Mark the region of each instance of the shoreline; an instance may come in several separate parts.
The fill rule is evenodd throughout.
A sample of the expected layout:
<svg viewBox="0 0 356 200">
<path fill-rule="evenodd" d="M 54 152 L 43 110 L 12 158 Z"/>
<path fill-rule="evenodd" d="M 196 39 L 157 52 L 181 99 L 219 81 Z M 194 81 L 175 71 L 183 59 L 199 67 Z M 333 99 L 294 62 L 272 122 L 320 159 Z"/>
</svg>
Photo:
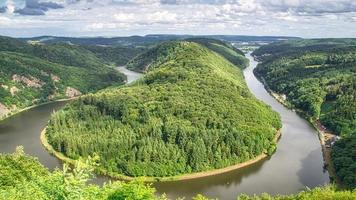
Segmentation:
<svg viewBox="0 0 356 200">
<path fill-rule="evenodd" d="M 138 177 L 132 177 L 117 173 L 111 173 L 99 168 L 95 169 L 97 174 L 107 176 L 111 178 L 120 180 L 125 181 L 130 181 L 138 178 L 142 178 L 146 182 L 160 182 L 177 181 L 188 180 L 206 177 L 221 174 L 235 170 L 243 168 L 258 162 L 269 157 L 266 153 L 262 153 L 254 158 L 241 163 L 226 167 L 218 169 L 213 169 L 208 171 L 189 173 L 191 174 L 184 174 L 175 176 L 167 177 L 144 177 L 146 176 Z M 46 132 L 47 126 L 41 131 L 40 139 L 42 144 L 48 152 L 63 162 L 70 163 L 68 164 L 74 165 L 77 161 L 66 156 L 62 153 L 57 151 L 53 148 L 51 144 L 49 144 L 46 136 Z M 277 130 L 274 140 L 274 142 L 278 142 L 282 135 L 281 130 Z"/>
<path fill-rule="evenodd" d="M 49 101 L 37 104 L 32 105 L 21 109 L 12 111 L 2 117 L 0 117 L 0 122 L 7 119 L 12 117 L 18 114 L 31 109 L 41 106 L 57 102 L 63 102 L 77 99 L 81 97 L 82 96 L 77 96 L 75 97 L 69 98 L 65 98 Z"/>
<path fill-rule="evenodd" d="M 307 121 L 317 132 L 318 134 L 318 138 L 321 146 L 324 165 L 325 169 L 328 171 L 330 180 L 331 182 L 335 182 L 338 186 L 341 186 L 340 181 L 336 174 L 331 157 L 331 152 L 330 148 L 327 148 L 325 143 L 325 139 L 326 135 L 322 129 L 317 125 L 317 120 L 314 121 L 306 117 L 302 110 L 296 109 L 290 105 L 286 103 L 290 103 L 289 102 L 282 99 L 280 95 L 270 89 L 267 83 L 263 77 L 257 73 L 254 73 L 256 77 L 264 86 L 267 92 L 275 99 L 285 107 L 295 112 L 301 117 Z"/>
</svg>

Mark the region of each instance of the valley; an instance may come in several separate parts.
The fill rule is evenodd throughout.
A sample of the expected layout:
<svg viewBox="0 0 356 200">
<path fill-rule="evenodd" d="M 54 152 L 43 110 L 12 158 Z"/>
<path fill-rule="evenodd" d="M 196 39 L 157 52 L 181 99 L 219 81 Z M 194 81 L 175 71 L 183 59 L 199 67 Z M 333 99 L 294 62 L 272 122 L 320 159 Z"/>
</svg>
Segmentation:
<svg viewBox="0 0 356 200">
<path fill-rule="evenodd" d="M 356 200 L 356 0 L 134 0 L 0 0 L 0 200 L 312 200 Z"/>
<path fill-rule="evenodd" d="M 250 61 L 250 66 L 244 70 L 244 77 L 251 92 L 259 99 L 269 105 L 281 115 L 283 126 L 281 139 L 278 144 L 276 153 L 269 159 L 265 159 L 244 168 L 221 174 L 192 180 L 155 183 L 154 186 L 160 194 L 166 193 L 172 199 L 183 196 L 189 198 L 194 196 L 198 193 L 211 197 L 222 199 L 229 199 L 234 198 L 241 193 L 253 194 L 265 192 L 272 194 L 288 194 L 298 192 L 305 184 L 309 187 L 313 187 L 322 185 L 328 182 L 328 174 L 323 172 L 322 167 L 323 164 L 320 145 L 319 145 L 316 131 L 306 122 L 291 111 L 285 108 L 270 96 L 265 90 L 263 86 L 254 76 L 252 71 L 257 64 L 252 57 L 248 57 Z M 37 124 L 35 116 L 38 108 L 41 114 L 43 113 L 42 108 L 48 109 L 45 119 L 39 120 L 38 126 L 32 132 L 34 135 L 26 146 L 26 140 L 19 141 L 13 138 L 14 143 L 6 145 L 8 150 L 1 149 L 2 152 L 12 152 L 15 147 L 22 144 L 25 148 L 25 152 L 38 157 L 43 164 L 51 169 L 57 167 L 61 168 L 61 162 L 51 155 L 40 145 L 39 138 L 39 133 L 45 125 L 48 118 L 54 107 L 61 106 L 64 104 L 58 105 L 54 103 L 25 112 L 25 116 L 31 116 L 33 123 Z M 6 120 L 4 126 L 15 126 L 22 122 L 17 120 L 26 120 L 27 118 L 19 114 L 20 119 L 14 116 L 15 123 Z M 121 68 L 120 70 L 128 75 L 128 80 L 132 80 L 138 78 L 137 74 L 133 73 Z M 28 129 L 12 132 L 11 129 L 7 129 L 11 135 L 28 133 Z M 273 188 L 269 183 L 272 172 L 275 181 Z M 99 177 L 96 182 L 108 181 L 110 179 Z M 38 138 L 36 144 L 31 140 Z M 309 151 L 311 155 L 305 158 Z M 178 187 L 183 184 L 188 187 Z M 305 148 L 307 143 L 310 148 Z M 40 146 L 33 146 L 38 143 Z M 302 166 L 297 163 L 303 163 Z"/>
</svg>

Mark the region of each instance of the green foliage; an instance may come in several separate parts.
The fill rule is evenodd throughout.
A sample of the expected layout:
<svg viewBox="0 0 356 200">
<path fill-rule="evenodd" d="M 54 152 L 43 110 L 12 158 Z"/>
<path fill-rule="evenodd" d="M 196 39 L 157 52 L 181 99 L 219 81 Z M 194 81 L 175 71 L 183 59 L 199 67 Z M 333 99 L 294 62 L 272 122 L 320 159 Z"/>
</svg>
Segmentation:
<svg viewBox="0 0 356 200">
<path fill-rule="evenodd" d="M 13 187 L 22 182 L 30 181 L 36 175 L 43 176 L 47 176 L 48 172 L 43 168 L 37 160 L 29 156 L 25 155 L 22 147 L 17 147 L 15 153 L 11 154 L 0 154 L 0 189 L 4 189 L 8 187 Z"/>
<path fill-rule="evenodd" d="M 254 195 L 256 196 L 241 195 L 237 197 L 237 200 L 351 200 L 356 198 L 356 191 L 340 191 L 335 188 L 336 187 L 330 186 L 326 186 L 324 187 L 318 187 L 311 190 L 310 189 L 291 195 L 280 195 L 272 196 L 268 194 L 263 194 L 259 196 Z"/>
<path fill-rule="evenodd" d="M 154 188 L 148 187 L 144 185 L 142 181 L 136 181 L 138 180 L 134 181 L 133 181 L 128 184 L 123 184 L 120 189 L 121 190 L 117 190 L 111 194 L 108 198 L 108 200 L 135 200 L 139 199 L 152 200 L 157 199 L 154 194 L 155 191 Z"/>
<path fill-rule="evenodd" d="M 90 157 L 86 160 L 81 160 L 76 163 L 75 167 L 71 168 L 65 165 L 62 171 L 58 170 L 51 172 L 47 171 L 36 159 L 24 154 L 20 147 L 14 154 L 0 154 L 0 199 L 9 200 L 15 199 L 34 200 L 50 199 L 57 200 L 98 200 L 102 199 L 129 200 L 164 200 L 164 197 L 155 196 L 155 189 L 145 184 L 141 181 L 137 180 L 128 183 L 118 182 L 104 184 L 103 187 L 87 184 L 87 181 L 93 177 L 93 166 L 97 165 L 98 157 Z"/>
<path fill-rule="evenodd" d="M 342 136 L 342 141 L 338 142 L 333 149 L 332 158 L 335 165 L 337 175 L 339 176 L 347 187 L 355 188 L 355 162 L 356 164 L 355 155 L 356 117 L 356 40 L 352 39 L 323 39 L 321 40 L 302 40 L 282 42 L 269 45 L 262 47 L 254 53 L 259 59 L 263 61 L 255 70 L 255 74 L 265 79 L 269 87 L 275 92 L 286 95 L 288 103 L 299 110 L 308 118 L 312 121 L 319 120 L 330 130 L 334 133 Z"/>
<path fill-rule="evenodd" d="M 159 51 L 163 49 L 158 59 L 154 61 L 147 74 L 137 83 L 128 87 L 112 88 L 82 98 L 68 105 L 62 110 L 53 115 L 47 128 L 47 137 L 50 144 L 57 150 L 74 159 L 96 153 L 101 157 L 101 168 L 108 173 L 117 173 L 132 176 L 139 176 L 164 177 L 225 167 L 246 161 L 264 153 L 273 152 L 275 145 L 275 135 L 281 124 L 278 114 L 256 99 L 249 91 L 244 81 L 241 71 L 222 57 L 198 44 L 190 42 L 171 42 L 162 44 L 153 51 Z"/>
<path fill-rule="evenodd" d="M 349 137 L 336 142 L 332 150 L 332 160 L 334 164 L 334 167 L 338 176 L 341 180 L 344 185 L 348 188 L 355 189 L 356 187 L 356 134 L 355 132 L 353 135 Z"/>
</svg>

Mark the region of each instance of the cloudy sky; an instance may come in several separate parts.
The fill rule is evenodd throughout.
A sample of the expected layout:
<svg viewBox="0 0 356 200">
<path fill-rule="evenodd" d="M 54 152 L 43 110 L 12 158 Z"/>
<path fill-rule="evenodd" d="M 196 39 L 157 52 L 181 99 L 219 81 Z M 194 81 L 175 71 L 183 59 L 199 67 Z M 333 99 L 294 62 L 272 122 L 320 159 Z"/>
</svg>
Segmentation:
<svg viewBox="0 0 356 200">
<path fill-rule="evenodd" d="M 193 34 L 197 35 L 206 34 L 262 35 L 276 35 L 309 37 L 356 37 L 356 0 L 0 0 L 0 35 L 5 35 L 18 37 L 46 35 L 67 36 L 114 36 L 141 35 L 157 33 L 168 34 Z"/>
</svg>

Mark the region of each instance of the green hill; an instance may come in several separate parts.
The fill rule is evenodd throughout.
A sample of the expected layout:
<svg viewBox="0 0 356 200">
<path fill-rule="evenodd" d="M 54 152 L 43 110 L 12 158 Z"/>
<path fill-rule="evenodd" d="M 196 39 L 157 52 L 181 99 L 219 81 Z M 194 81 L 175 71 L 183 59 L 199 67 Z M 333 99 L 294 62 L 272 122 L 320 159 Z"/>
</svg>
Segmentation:
<svg viewBox="0 0 356 200">
<path fill-rule="evenodd" d="M 196 43 L 183 41 L 162 43 L 150 51 L 157 55 L 152 60 L 146 75 L 132 86 L 108 89 L 97 93 L 85 96 L 69 104 L 62 110 L 53 115 L 47 128 L 47 137 L 50 144 L 57 150 L 74 159 L 87 156 L 96 153 L 101 157 L 100 168 L 110 174 L 114 173 L 130 176 L 146 176 L 165 177 L 220 168 L 240 163 L 253 158 L 263 153 L 272 154 L 275 149 L 275 135 L 281 124 L 278 114 L 274 112 L 267 106 L 255 98 L 249 91 L 244 80 L 242 72 L 238 68 L 216 53 Z"/>
<path fill-rule="evenodd" d="M 86 47 L 66 44 L 52 44 L 48 45 L 40 44 L 31 44 L 20 41 L 16 39 L 5 37 L 0 37 L 0 117 L 32 105 L 57 99 L 72 97 L 84 93 L 96 91 L 114 84 L 123 84 L 126 77 L 105 63 L 109 62 L 96 55 Z M 116 59 L 116 62 L 124 62 L 137 52 L 133 50 L 130 54 L 126 48 L 116 50 L 115 53 L 111 54 L 110 59 Z M 120 51 L 127 52 L 120 55 Z"/>
<path fill-rule="evenodd" d="M 248 60 L 244 56 L 243 52 L 226 43 L 219 40 L 214 39 L 202 38 L 191 38 L 184 41 L 189 41 L 197 43 L 202 45 L 215 52 L 219 54 L 229 61 L 237 66 L 242 69 L 246 68 L 248 64 Z M 168 45 L 160 45 L 157 47 L 152 48 L 141 54 L 136 57 L 129 62 L 128 63 L 128 68 L 134 71 L 142 72 L 147 71 L 149 67 L 151 67 L 153 61 L 158 62 L 162 59 L 164 59 L 168 56 L 171 49 L 170 42 L 166 42 Z"/>
<path fill-rule="evenodd" d="M 318 120 L 330 130 L 334 133 L 341 136 L 346 140 L 338 142 L 332 154 L 337 173 L 347 186 L 355 189 L 356 185 L 355 167 L 356 159 L 353 155 L 356 143 L 355 139 L 356 131 L 356 39 L 323 39 L 321 40 L 308 40 L 292 41 L 268 45 L 263 47 L 254 53 L 259 59 L 263 61 L 255 70 L 255 74 L 265 79 L 269 87 L 277 93 L 286 95 L 287 101 L 291 106 L 299 110 L 312 122 Z M 287 51 L 277 51 L 276 46 L 283 47 L 289 47 Z M 266 52 L 272 53 L 268 57 Z"/>
</svg>

